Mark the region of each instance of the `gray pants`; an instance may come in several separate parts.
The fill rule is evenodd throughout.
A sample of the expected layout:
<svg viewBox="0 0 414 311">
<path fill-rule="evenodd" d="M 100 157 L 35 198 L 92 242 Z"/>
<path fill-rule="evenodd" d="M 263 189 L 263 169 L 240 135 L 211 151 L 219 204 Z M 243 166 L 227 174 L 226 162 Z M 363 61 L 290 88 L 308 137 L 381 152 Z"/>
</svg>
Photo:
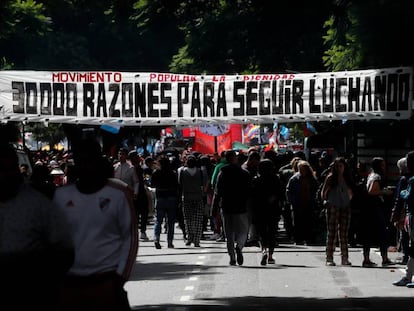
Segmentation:
<svg viewBox="0 0 414 311">
<path fill-rule="evenodd" d="M 240 214 L 223 214 L 224 222 L 224 229 L 226 237 L 227 245 L 227 251 L 231 258 L 235 258 L 235 249 L 236 247 L 241 250 L 244 246 L 247 240 L 248 233 L 249 229 L 249 223 L 247 213 Z"/>
</svg>

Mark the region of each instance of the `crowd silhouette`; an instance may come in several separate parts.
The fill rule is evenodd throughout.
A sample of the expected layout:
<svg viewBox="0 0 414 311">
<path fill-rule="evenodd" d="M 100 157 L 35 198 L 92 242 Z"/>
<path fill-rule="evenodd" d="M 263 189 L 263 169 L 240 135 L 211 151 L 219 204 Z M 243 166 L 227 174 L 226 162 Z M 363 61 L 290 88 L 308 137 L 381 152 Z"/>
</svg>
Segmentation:
<svg viewBox="0 0 414 311">
<path fill-rule="evenodd" d="M 38 202 L 38 209 L 48 211 L 40 215 L 47 220 L 60 218 L 59 229 L 50 224 L 41 228 L 45 231 L 35 244 L 54 245 L 51 249 L 31 250 L 17 249 L 15 245 L 0 243 L 1 268 L 15 267 L 14 259 L 22 260 L 33 251 L 42 259 L 42 250 L 61 259 L 64 252 L 68 259 L 50 267 L 51 276 L 57 285 L 52 305 L 46 306 L 39 304 L 43 309 L 70 310 L 98 309 L 103 310 L 129 310 L 129 305 L 123 287 L 136 260 L 139 239 L 142 243 L 151 242 L 158 251 L 163 248 L 161 234 L 167 234 L 167 248 L 173 248 L 176 225 L 182 231 L 185 247 L 203 247 L 203 241 L 207 238 L 226 243 L 229 265 L 244 265 L 243 248 L 251 246 L 258 247 L 262 257 L 259 265 L 276 264 L 278 238 L 283 232 L 286 242 L 298 245 L 324 245 L 326 249 L 326 266 L 336 266 L 335 251 L 339 245 L 340 265 L 351 266 L 348 255 L 349 247 L 362 248 L 361 266 L 369 268 L 379 265 L 370 259 L 370 248 L 379 247 L 382 258 L 381 266 L 400 264 L 408 266 L 406 275 L 393 285 L 413 287 L 414 264 L 411 244 L 411 200 L 401 196 L 402 190 L 408 191 L 414 169 L 414 152 L 409 152 L 396 163 L 401 174 L 397 182 L 388 180 L 385 159 L 375 156 L 370 163 L 358 163 L 344 156 L 335 156 L 326 152 L 316 153 L 309 159 L 301 152 L 279 154 L 272 150 L 264 151 L 254 147 L 247 151 L 227 150 L 218 155 L 208 155 L 197 152 L 161 152 L 157 154 L 138 154 L 136 148 L 119 148 L 117 157 L 105 156 L 96 140 L 81 140 L 73 151 L 54 155 L 34 154 L 32 176 L 27 176 L 27 168 L 19 166 L 13 147 L 5 142 L 0 149 L 1 205 L 0 222 L 16 217 L 16 225 L 20 220 L 11 211 L 22 204 L 21 198 Z M 13 227 L 1 234 L 0 240 L 22 241 L 28 237 L 13 236 Z M 400 262 L 392 262 L 388 256 L 389 246 L 396 246 L 402 255 Z M 155 226 L 152 235 L 146 228 L 153 221 Z M 5 282 L 16 285 L 9 274 L 10 280 L 2 279 L 2 289 Z M 57 168 L 62 172 L 58 178 L 51 172 Z M 11 296 L 21 289 L 10 286 Z M 5 214 L 6 208 L 10 208 L 10 214 Z M 31 225 L 39 220 L 32 219 Z"/>
</svg>

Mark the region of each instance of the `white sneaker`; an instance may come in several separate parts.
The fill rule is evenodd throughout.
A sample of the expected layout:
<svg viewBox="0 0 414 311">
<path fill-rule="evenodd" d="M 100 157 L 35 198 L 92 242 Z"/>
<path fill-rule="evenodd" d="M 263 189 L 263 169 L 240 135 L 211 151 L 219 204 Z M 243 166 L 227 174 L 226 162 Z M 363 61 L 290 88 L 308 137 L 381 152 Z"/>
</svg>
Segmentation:
<svg viewBox="0 0 414 311">
<path fill-rule="evenodd" d="M 145 232 L 142 232 L 140 236 L 140 239 L 144 241 L 148 241 L 149 239 L 146 234 Z"/>
</svg>

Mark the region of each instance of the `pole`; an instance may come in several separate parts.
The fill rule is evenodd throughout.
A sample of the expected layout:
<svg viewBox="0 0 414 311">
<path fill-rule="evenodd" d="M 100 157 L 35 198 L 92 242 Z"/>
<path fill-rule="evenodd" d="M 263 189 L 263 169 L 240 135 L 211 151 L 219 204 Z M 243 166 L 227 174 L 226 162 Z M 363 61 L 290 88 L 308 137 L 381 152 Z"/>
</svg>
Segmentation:
<svg viewBox="0 0 414 311">
<path fill-rule="evenodd" d="M 214 149 L 215 153 L 218 153 L 218 141 L 217 136 L 214 136 Z"/>
<path fill-rule="evenodd" d="M 22 145 L 24 150 L 26 146 L 25 145 L 25 123 L 27 122 L 23 121 L 22 122 Z"/>
</svg>

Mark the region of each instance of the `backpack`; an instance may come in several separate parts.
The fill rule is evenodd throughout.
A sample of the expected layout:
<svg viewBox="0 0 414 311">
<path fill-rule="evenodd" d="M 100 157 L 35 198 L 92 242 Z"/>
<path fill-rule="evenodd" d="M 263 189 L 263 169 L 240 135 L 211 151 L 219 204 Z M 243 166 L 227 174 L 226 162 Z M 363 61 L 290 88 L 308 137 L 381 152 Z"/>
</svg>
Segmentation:
<svg viewBox="0 0 414 311">
<path fill-rule="evenodd" d="M 411 191 L 412 187 L 412 185 L 414 182 L 414 176 L 413 176 L 408 179 L 407 189 L 401 190 L 399 195 L 401 199 L 405 202 L 408 209 L 409 210 L 413 210 L 414 208 L 414 192 Z"/>
</svg>

